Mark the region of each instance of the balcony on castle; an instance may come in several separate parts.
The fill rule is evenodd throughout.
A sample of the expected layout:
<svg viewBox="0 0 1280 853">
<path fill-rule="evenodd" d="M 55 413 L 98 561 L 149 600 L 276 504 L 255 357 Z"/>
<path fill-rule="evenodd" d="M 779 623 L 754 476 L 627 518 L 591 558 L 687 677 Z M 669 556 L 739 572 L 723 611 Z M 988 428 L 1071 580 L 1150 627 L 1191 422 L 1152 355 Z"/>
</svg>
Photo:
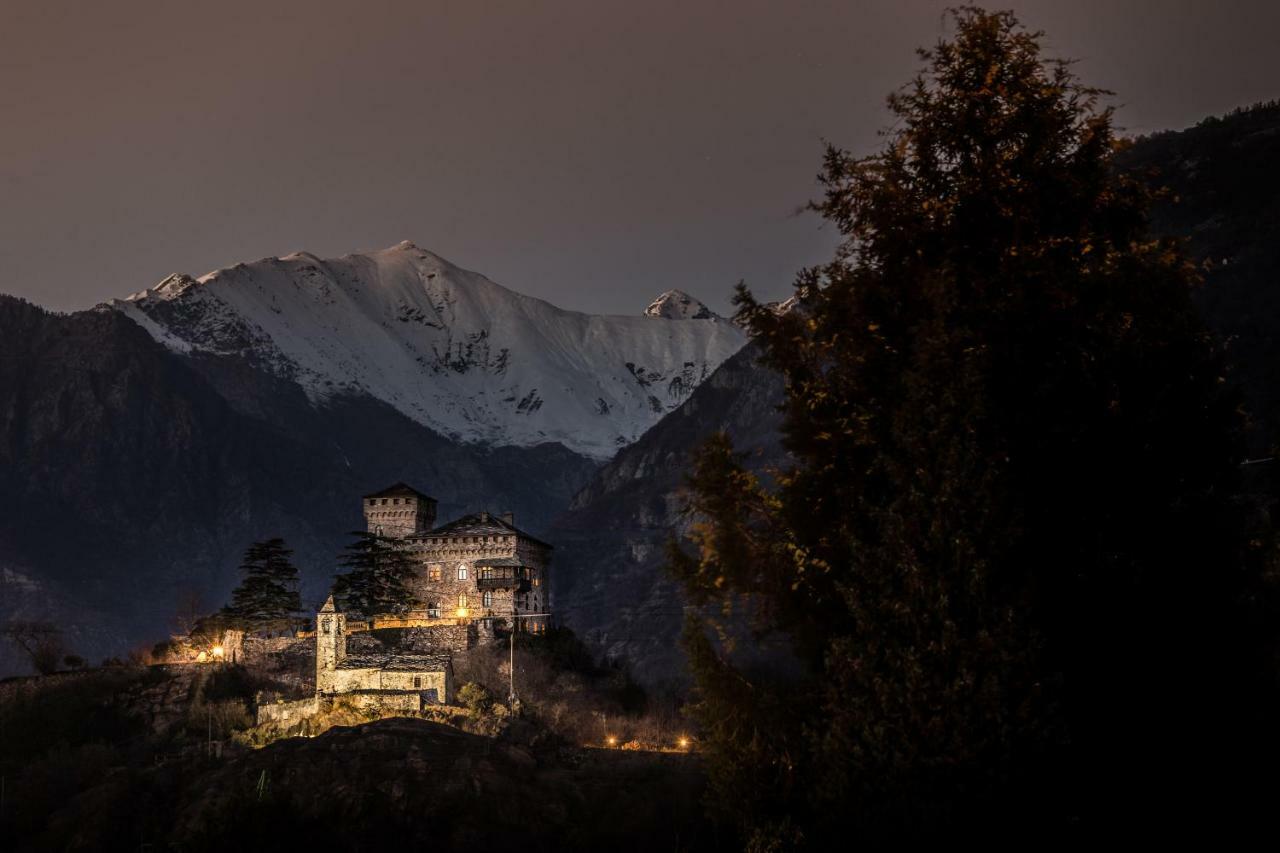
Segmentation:
<svg viewBox="0 0 1280 853">
<path fill-rule="evenodd" d="M 522 590 L 530 588 L 530 569 L 521 565 L 513 558 L 491 558 L 476 561 L 477 585 L 480 590 L 509 588 Z"/>
</svg>

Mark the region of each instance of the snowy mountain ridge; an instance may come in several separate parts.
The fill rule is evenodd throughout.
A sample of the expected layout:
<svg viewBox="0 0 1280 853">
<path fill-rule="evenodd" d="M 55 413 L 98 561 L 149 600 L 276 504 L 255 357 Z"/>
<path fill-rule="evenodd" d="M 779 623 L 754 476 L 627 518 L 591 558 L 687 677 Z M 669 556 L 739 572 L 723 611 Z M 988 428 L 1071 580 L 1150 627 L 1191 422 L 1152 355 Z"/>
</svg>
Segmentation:
<svg viewBox="0 0 1280 853">
<path fill-rule="evenodd" d="M 721 320 L 725 319 L 710 310 L 705 304 L 681 290 L 668 290 L 651 303 L 645 311 L 645 316 L 664 319 L 710 319 Z"/>
<path fill-rule="evenodd" d="M 388 249 L 324 260 L 305 252 L 238 265 L 199 277 L 173 275 L 154 287 L 102 307 L 124 313 L 172 351 L 240 357 L 262 370 L 298 382 L 316 405 L 341 394 L 365 394 L 384 401 L 419 423 L 463 443 L 528 446 L 556 440 L 582 455 L 605 460 L 682 402 L 704 378 L 746 342 L 743 332 L 682 292 L 665 293 L 644 316 L 602 316 L 569 311 L 508 289 L 406 242 Z"/>
</svg>

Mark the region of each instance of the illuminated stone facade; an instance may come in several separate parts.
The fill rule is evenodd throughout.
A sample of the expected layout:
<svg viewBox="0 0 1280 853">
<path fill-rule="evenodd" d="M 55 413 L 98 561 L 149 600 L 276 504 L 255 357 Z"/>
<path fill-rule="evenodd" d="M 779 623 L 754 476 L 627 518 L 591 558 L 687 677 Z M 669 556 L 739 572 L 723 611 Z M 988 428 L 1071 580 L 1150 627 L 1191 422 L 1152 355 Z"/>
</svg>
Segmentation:
<svg viewBox="0 0 1280 853">
<path fill-rule="evenodd" d="M 540 632 L 549 624 L 549 564 L 552 547 L 516 527 L 510 513 L 499 515 L 483 512 L 467 515 L 439 527 L 422 526 L 427 518 L 434 519 L 436 501 L 402 484 L 363 498 L 368 531 L 398 539 L 421 566 L 412 588 L 419 605 L 411 615 L 423 620 L 464 619 L 480 622 L 480 637 L 492 636 L 493 628 Z"/>
<path fill-rule="evenodd" d="M 401 710 L 412 710 L 409 706 L 420 708 L 423 704 L 452 703 L 454 696 L 452 677 L 451 655 L 450 651 L 425 651 L 418 647 L 384 649 L 348 654 L 349 631 L 345 614 L 338 612 L 331 595 L 317 615 L 316 624 L 316 696 L 332 696 L 340 694 L 366 694 L 371 702 L 392 705 Z"/>
<path fill-rule="evenodd" d="M 402 483 L 361 498 L 368 531 L 394 540 L 413 557 L 419 569 L 411 584 L 415 606 L 391 614 L 369 614 L 350 624 L 331 596 L 316 617 L 316 696 L 321 697 L 347 696 L 388 709 L 411 711 L 427 703 L 453 703 L 452 654 L 495 639 L 495 631 L 542 631 L 550 624 L 548 570 L 552 547 L 515 527 L 511 514 L 473 513 L 435 528 L 436 501 Z"/>
</svg>

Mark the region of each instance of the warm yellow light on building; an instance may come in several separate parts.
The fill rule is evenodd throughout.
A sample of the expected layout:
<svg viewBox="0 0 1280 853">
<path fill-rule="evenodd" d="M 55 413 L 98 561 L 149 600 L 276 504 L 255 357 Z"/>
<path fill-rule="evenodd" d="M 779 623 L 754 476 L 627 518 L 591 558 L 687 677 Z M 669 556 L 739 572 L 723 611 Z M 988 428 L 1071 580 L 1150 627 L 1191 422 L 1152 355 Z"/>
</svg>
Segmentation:
<svg viewBox="0 0 1280 853">
<path fill-rule="evenodd" d="M 219 659 L 223 658 L 225 653 L 224 648 L 220 645 L 219 645 L 212 648 L 212 656 Z"/>
<path fill-rule="evenodd" d="M 208 658 L 207 652 L 200 651 L 196 657 L 197 662 L 205 662 Z"/>
<path fill-rule="evenodd" d="M 686 737 L 679 737 L 678 744 L 681 749 L 687 749 L 689 746 L 689 739 Z"/>
<path fill-rule="evenodd" d="M 468 614 L 468 609 L 465 607 L 458 607 L 456 611 L 456 616 L 459 618 L 466 618 Z"/>
<path fill-rule="evenodd" d="M 606 742 L 608 746 L 613 747 L 617 745 L 617 737 L 610 735 L 606 738 Z"/>
</svg>

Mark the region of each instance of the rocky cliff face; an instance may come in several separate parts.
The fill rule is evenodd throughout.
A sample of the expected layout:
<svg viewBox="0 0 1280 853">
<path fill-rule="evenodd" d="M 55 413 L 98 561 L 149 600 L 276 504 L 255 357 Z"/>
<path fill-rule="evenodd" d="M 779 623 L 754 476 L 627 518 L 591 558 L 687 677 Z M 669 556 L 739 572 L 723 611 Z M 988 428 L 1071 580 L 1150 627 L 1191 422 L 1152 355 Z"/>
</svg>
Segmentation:
<svg viewBox="0 0 1280 853">
<path fill-rule="evenodd" d="M 665 544 L 671 535 L 684 529 L 682 486 L 694 451 L 715 431 L 726 430 L 740 449 L 749 452 L 749 465 L 762 471 L 786 462 L 778 436 L 781 377 L 757 363 L 758 349 L 751 344 L 727 361 L 691 395 L 690 399 L 601 469 L 548 532 L 556 546 L 554 608 L 558 615 L 601 655 L 629 662 L 637 678 L 651 682 L 680 677 L 684 667 L 678 643 L 684 603 L 677 585 L 664 574 Z"/>
</svg>

